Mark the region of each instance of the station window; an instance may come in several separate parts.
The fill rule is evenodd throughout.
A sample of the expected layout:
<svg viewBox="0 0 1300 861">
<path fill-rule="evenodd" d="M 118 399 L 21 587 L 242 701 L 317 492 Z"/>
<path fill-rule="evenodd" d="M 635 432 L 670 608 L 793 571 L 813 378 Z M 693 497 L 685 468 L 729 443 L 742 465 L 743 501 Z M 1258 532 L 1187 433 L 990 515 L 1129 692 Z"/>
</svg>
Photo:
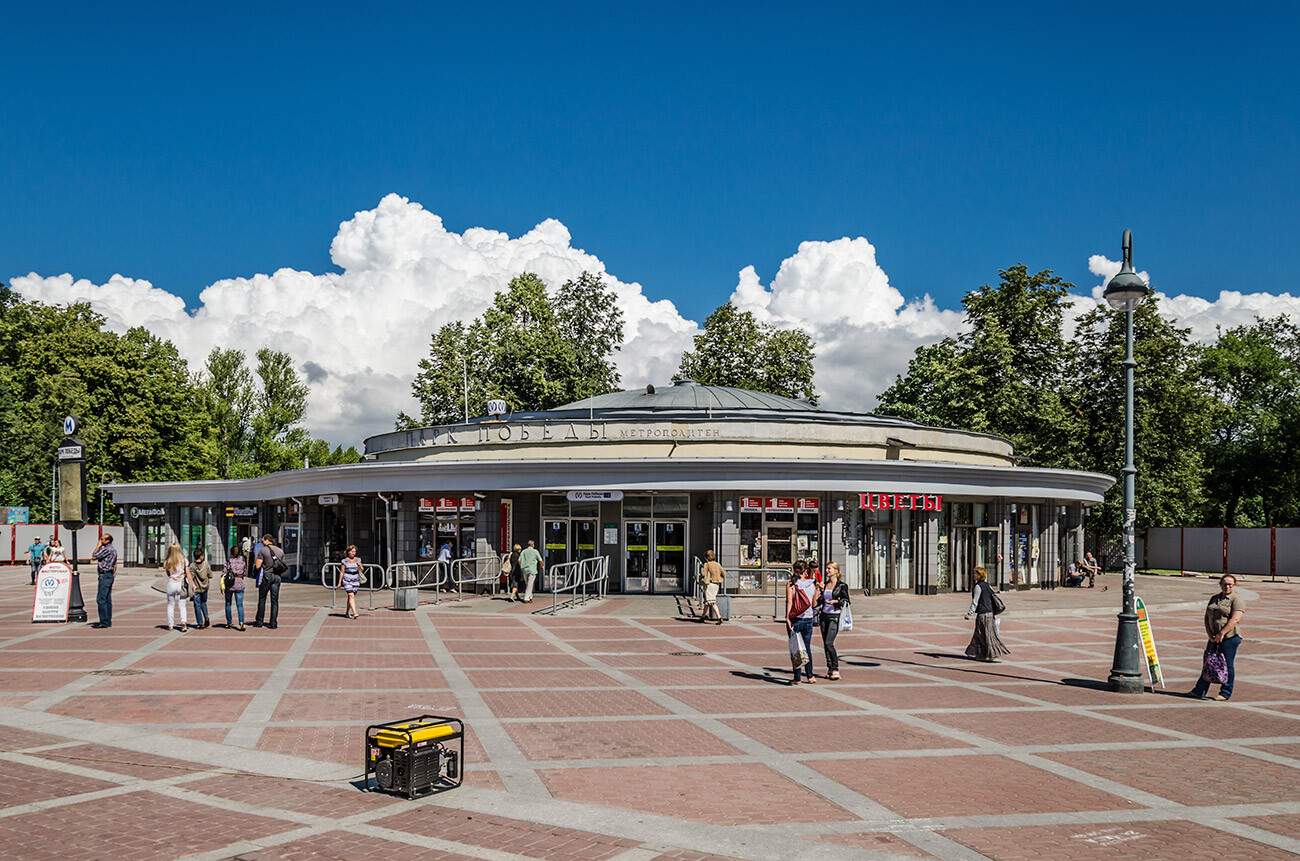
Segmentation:
<svg viewBox="0 0 1300 861">
<path fill-rule="evenodd" d="M 815 497 L 742 497 L 740 509 L 739 552 L 740 567 L 749 568 L 788 568 L 797 559 L 820 558 L 820 499 Z"/>
</svg>

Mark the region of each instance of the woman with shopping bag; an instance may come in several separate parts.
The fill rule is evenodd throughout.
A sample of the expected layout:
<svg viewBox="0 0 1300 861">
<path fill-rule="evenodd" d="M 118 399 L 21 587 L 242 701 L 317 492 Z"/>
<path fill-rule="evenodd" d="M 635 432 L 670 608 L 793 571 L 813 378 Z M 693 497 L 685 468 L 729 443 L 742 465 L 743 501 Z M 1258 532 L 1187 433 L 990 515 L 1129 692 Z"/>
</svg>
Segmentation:
<svg viewBox="0 0 1300 861">
<path fill-rule="evenodd" d="M 1231 699 L 1235 678 L 1235 657 L 1242 639 L 1239 624 L 1244 612 L 1245 599 L 1235 591 L 1236 578 L 1228 573 L 1219 579 L 1220 592 L 1209 599 L 1204 616 L 1204 625 L 1208 638 L 1201 675 L 1193 689 L 1186 696 L 1198 699 L 1207 699 L 1211 684 L 1220 684 L 1219 693 L 1212 698 L 1221 702 Z"/>
<path fill-rule="evenodd" d="M 806 674 L 808 684 L 816 684 L 813 671 L 811 641 L 815 614 L 821 591 L 811 577 L 807 567 L 802 561 L 796 561 L 793 568 L 791 578 L 787 585 L 785 610 L 793 674 L 792 685 L 801 685 L 801 674 Z"/>
</svg>

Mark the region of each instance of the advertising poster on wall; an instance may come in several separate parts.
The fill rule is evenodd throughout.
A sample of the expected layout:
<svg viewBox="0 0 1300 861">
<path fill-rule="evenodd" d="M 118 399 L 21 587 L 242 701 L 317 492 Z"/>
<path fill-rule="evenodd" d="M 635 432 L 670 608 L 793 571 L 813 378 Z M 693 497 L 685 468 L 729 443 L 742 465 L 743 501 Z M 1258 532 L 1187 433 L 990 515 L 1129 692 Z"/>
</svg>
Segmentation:
<svg viewBox="0 0 1300 861">
<path fill-rule="evenodd" d="M 71 589 L 72 570 L 67 564 L 59 562 L 50 562 L 41 567 L 36 583 L 32 622 L 63 622 L 67 620 Z"/>
</svg>

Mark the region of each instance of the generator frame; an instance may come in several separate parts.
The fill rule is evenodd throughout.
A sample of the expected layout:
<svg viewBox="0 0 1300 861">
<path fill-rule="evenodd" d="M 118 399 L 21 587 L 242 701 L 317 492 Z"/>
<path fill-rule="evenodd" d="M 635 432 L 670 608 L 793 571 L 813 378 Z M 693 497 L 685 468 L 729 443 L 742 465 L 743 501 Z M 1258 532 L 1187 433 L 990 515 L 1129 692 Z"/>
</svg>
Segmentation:
<svg viewBox="0 0 1300 861">
<path fill-rule="evenodd" d="M 367 727 L 364 739 L 364 759 L 365 771 L 363 785 L 364 791 L 381 791 L 411 799 L 431 793 L 460 787 L 463 783 L 465 765 L 464 750 L 464 722 L 459 718 L 435 715 L 421 715 L 414 718 L 405 718 Z M 417 787 L 413 774 L 416 754 L 426 742 L 442 747 L 451 742 L 458 742 L 455 751 L 456 773 L 454 778 L 444 778 L 441 770 L 431 783 Z M 376 751 L 381 748 L 394 752 L 404 750 L 408 759 L 409 774 L 405 791 L 381 788 L 378 783 L 377 766 L 380 759 Z M 428 739 L 418 738 L 422 731 L 437 726 L 453 727 L 450 733 Z M 404 741 L 385 744 L 376 739 L 380 732 L 404 736 Z M 372 776 L 375 780 L 374 790 L 370 787 Z"/>
</svg>

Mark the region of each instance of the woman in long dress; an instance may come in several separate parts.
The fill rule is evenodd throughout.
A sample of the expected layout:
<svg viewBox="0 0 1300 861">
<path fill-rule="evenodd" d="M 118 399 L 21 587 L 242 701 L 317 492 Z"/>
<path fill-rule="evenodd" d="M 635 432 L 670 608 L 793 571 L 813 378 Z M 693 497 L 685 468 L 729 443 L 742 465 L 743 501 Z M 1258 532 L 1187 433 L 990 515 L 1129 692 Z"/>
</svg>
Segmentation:
<svg viewBox="0 0 1300 861">
<path fill-rule="evenodd" d="M 974 615 L 976 621 L 972 638 L 964 652 L 968 657 L 987 662 L 994 662 L 999 656 L 1009 654 L 1009 651 L 1000 640 L 995 621 L 993 588 L 987 583 L 987 572 L 980 566 L 974 569 L 974 582 L 971 605 L 964 618 L 969 619 Z"/>
</svg>

